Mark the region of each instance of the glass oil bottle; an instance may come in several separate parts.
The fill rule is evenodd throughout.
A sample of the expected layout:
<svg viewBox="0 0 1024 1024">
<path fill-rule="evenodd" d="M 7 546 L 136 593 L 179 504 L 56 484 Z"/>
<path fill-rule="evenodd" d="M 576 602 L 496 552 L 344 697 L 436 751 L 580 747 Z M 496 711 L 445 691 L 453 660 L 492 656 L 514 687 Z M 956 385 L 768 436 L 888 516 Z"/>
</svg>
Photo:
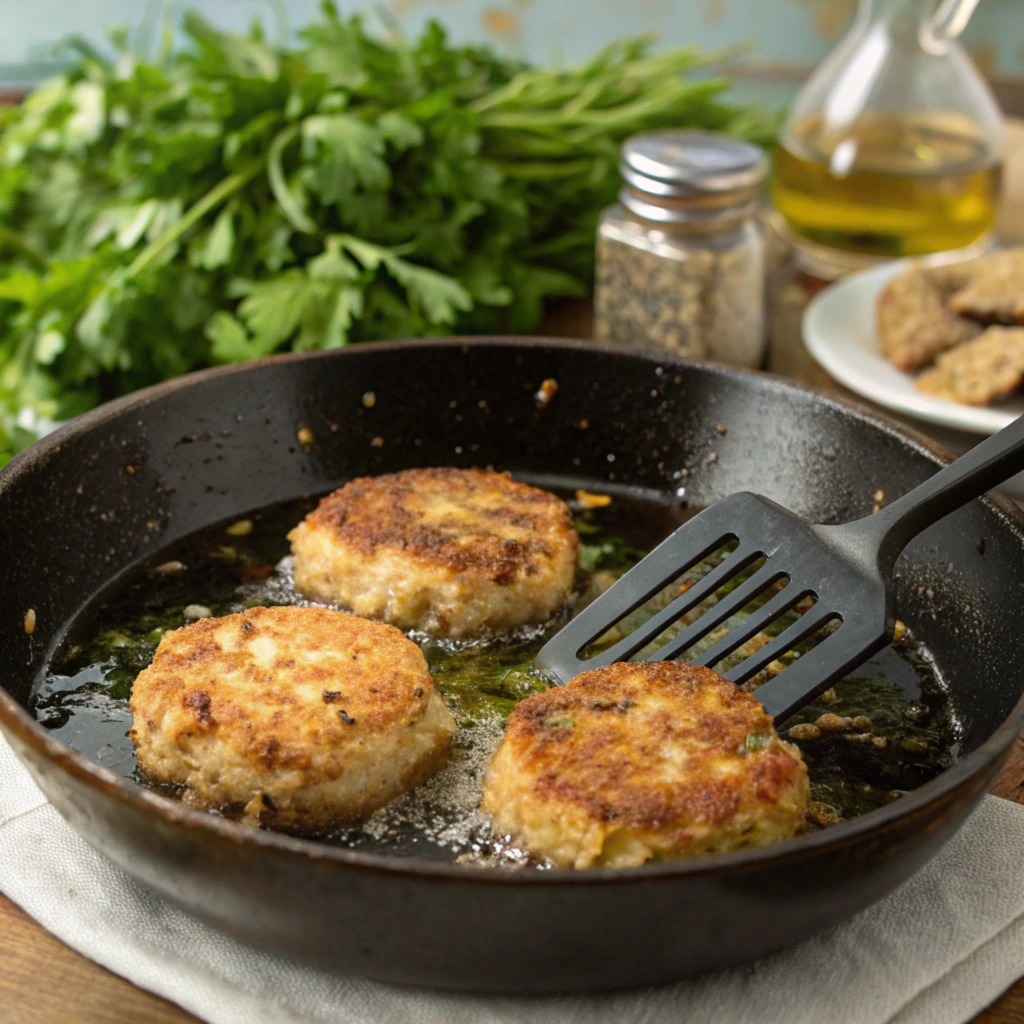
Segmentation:
<svg viewBox="0 0 1024 1024">
<path fill-rule="evenodd" d="M 817 71 L 797 99 L 776 152 L 772 181 L 773 201 L 798 245 L 864 256 L 863 261 L 979 247 L 992 227 L 998 203 L 1003 150 L 1002 118 L 989 89 L 956 40 L 977 0 L 946 0 L 936 9 L 935 0 L 863 0 L 851 31 Z"/>
</svg>

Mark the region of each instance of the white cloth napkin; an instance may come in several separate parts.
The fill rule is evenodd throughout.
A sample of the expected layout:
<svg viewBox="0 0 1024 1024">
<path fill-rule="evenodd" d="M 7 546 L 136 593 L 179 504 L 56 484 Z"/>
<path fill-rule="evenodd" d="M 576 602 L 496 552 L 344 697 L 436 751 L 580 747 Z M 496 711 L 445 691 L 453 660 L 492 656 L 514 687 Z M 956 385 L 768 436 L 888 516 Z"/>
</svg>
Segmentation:
<svg viewBox="0 0 1024 1024">
<path fill-rule="evenodd" d="M 613 994 L 519 998 L 434 993 L 333 976 L 291 964 L 226 937 L 151 893 L 81 840 L 48 803 L 4 741 L 0 737 L 0 890 L 65 943 L 116 973 L 216 1024 L 320 1024 L 676 1024 L 816 1024 L 833 1019 L 848 1024 L 958 1024 L 974 1016 L 1024 973 L 1024 807 L 989 796 L 960 832 L 929 865 L 887 898 L 827 934 L 754 964 L 659 988 Z"/>
</svg>

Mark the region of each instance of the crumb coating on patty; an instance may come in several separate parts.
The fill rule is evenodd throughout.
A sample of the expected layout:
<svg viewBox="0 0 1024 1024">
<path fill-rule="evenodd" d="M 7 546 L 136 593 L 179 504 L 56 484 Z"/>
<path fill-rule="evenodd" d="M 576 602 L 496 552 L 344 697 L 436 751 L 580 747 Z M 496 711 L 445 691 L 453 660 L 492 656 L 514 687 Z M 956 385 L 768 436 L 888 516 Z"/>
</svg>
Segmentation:
<svg viewBox="0 0 1024 1024">
<path fill-rule="evenodd" d="M 446 761 L 456 725 L 437 692 L 420 649 L 395 628 L 330 609 L 307 607 L 256 608 L 223 617 L 205 619 L 163 635 L 151 665 L 136 678 L 131 697 L 132 737 L 140 767 L 153 781 L 185 785 L 187 801 L 202 808 L 242 810 L 248 819 L 271 827 L 314 832 L 361 818 L 429 776 Z"/>
<path fill-rule="evenodd" d="M 462 637 L 545 621 L 565 606 L 575 580 L 578 540 L 568 506 L 552 493 L 513 480 L 508 473 L 440 467 L 410 470 L 352 481 L 329 495 L 289 534 L 295 559 L 295 583 L 300 592 L 313 599 L 346 607 L 358 615 L 444 636 Z"/>
<path fill-rule="evenodd" d="M 519 703 L 509 717 L 505 736 L 485 775 L 483 807 L 500 833 L 507 834 L 535 855 L 562 867 L 626 866 L 773 843 L 792 835 L 802 826 L 809 798 L 807 771 L 798 748 L 779 739 L 772 721 L 755 698 L 709 669 L 672 662 L 616 664 L 582 673 L 565 686 L 556 686 Z"/>
</svg>

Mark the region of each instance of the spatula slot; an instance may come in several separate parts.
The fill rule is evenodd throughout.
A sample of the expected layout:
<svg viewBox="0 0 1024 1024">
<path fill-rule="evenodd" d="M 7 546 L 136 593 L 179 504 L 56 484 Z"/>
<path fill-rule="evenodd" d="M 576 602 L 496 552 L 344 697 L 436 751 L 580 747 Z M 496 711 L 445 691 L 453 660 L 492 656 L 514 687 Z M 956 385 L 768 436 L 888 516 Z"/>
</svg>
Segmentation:
<svg viewBox="0 0 1024 1024">
<path fill-rule="evenodd" d="M 841 616 L 833 610 L 822 607 L 820 602 L 815 602 L 811 607 L 746 658 L 724 674 L 726 678 L 738 684 L 747 683 L 764 670 L 769 678 L 781 674 L 802 655 L 832 634 L 842 622 Z"/>
<path fill-rule="evenodd" d="M 746 677 L 745 688 L 752 689 L 767 711 L 779 723 L 850 671 L 862 660 L 864 649 L 878 650 L 884 643 L 867 644 L 863 636 L 858 636 L 855 622 L 844 624 L 839 616 L 833 616 L 811 635 L 765 670 Z M 737 669 L 746 673 L 747 665 L 738 665 Z M 771 666 L 781 666 L 780 672 Z"/>
<path fill-rule="evenodd" d="M 706 602 L 692 612 L 683 629 L 645 653 L 652 660 L 669 660 L 683 656 L 702 643 L 716 647 L 734 627 L 739 628 L 746 617 L 761 613 L 766 606 L 786 609 L 795 601 L 781 597 L 790 584 L 790 577 L 777 567 L 777 563 L 762 557 L 753 564 L 750 571 L 741 575 L 722 588 Z"/>
<path fill-rule="evenodd" d="M 694 616 L 699 615 L 706 602 L 714 602 L 760 569 L 764 562 L 763 552 L 740 546 L 733 537 L 727 542 L 695 564 L 677 573 L 669 584 L 656 591 L 645 601 L 622 615 L 609 630 L 583 648 L 581 656 L 589 668 L 630 657 L 658 640 L 667 631 L 686 627 Z"/>
<path fill-rule="evenodd" d="M 682 654 L 686 660 L 699 665 L 713 666 L 727 658 L 737 650 L 754 641 L 781 616 L 790 611 L 799 596 L 788 577 L 782 577 L 760 593 L 757 598 L 740 606 L 740 599 L 725 609 L 717 607 L 705 618 L 695 623 L 694 632 L 702 634 L 698 637 L 699 643 L 690 645 L 694 650 L 688 651 L 677 642 L 666 646 L 667 657 L 677 657 Z M 726 618 L 722 618 L 723 611 L 728 612 Z"/>
</svg>

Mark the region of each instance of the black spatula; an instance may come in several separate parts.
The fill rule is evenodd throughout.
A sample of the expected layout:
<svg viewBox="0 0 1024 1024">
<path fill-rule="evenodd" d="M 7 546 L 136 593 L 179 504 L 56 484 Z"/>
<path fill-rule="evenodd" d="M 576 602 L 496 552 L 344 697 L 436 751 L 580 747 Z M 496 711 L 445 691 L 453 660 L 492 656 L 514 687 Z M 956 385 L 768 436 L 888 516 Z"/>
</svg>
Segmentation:
<svg viewBox="0 0 1024 1024">
<path fill-rule="evenodd" d="M 762 565 L 645 660 L 676 659 L 761 595 L 768 597 L 759 608 L 691 662 L 711 668 L 795 608 L 814 601 L 809 610 L 724 675 L 737 684 L 743 683 L 829 624 L 839 627 L 756 690 L 755 695 L 777 720 L 784 719 L 890 642 L 895 628 L 891 589 L 893 566 L 906 544 L 921 531 L 1024 468 L 1024 420 L 1023 416 L 908 493 L 872 516 L 838 526 L 811 523 L 761 496 L 740 492 L 720 501 L 685 523 L 553 637 L 538 654 L 536 666 L 562 684 L 583 671 L 631 658 L 724 586 L 762 559 Z M 591 658 L 580 660 L 584 649 L 713 553 L 732 543 L 736 547 L 715 567 L 638 628 Z"/>
</svg>

